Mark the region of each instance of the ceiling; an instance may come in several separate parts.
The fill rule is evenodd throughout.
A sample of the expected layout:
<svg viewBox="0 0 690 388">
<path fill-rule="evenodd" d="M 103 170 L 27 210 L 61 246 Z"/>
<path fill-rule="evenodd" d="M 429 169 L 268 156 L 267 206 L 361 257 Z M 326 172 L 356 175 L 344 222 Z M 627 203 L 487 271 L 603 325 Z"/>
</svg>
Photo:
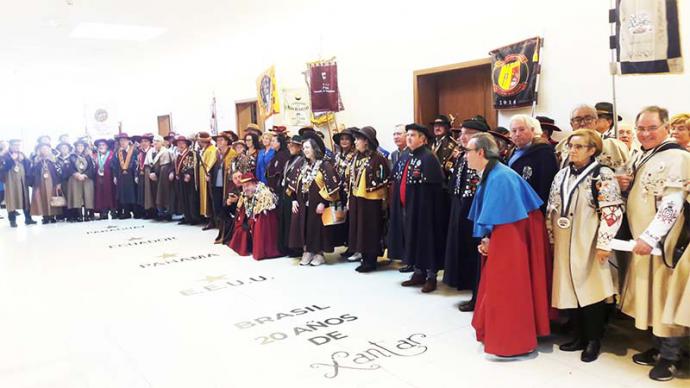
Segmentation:
<svg viewBox="0 0 690 388">
<path fill-rule="evenodd" d="M 11 66 L 14 72 L 28 66 L 39 66 L 43 64 L 51 66 L 74 66 L 86 68 L 154 65 L 172 56 L 198 49 L 210 41 L 229 32 L 233 17 L 242 13 L 244 7 L 240 1 L 198 0 L 192 1 L 164 0 L 42 0 L 20 1 L 0 0 L 3 11 L 0 15 L 0 62 L 5 66 Z M 69 36 L 73 29 L 82 22 L 103 23 L 158 27 L 168 29 L 163 35 L 146 42 L 74 39 Z"/>
</svg>

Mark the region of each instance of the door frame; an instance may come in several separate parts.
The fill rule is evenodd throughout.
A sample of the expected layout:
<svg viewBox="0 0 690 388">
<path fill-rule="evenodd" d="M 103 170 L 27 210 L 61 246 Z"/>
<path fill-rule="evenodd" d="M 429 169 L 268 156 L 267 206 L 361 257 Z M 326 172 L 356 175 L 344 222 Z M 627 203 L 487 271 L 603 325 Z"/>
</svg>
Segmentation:
<svg viewBox="0 0 690 388">
<path fill-rule="evenodd" d="M 413 113 L 415 122 L 420 123 L 423 121 L 419 95 L 419 85 L 420 79 L 426 76 L 437 75 L 442 73 L 466 69 L 472 68 L 480 66 L 491 65 L 492 62 L 490 57 L 487 57 L 474 60 L 423 69 L 413 71 Z"/>
<path fill-rule="evenodd" d="M 235 100 L 235 113 L 237 133 L 240 138 L 244 138 L 244 130 L 247 128 L 243 128 L 240 124 L 240 117 L 239 113 L 241 108 L 245 107 L 248 105 L 254 105 L 254 111 L 256 115 L 256 121 L 260 122 L 255 122 L 263 131 L 264 127 L 264 123 L 260 120 L 259 116 L 258 107 L 258 102 L 257 98 L 246 98 L 248 99 Z"/>
</svg>

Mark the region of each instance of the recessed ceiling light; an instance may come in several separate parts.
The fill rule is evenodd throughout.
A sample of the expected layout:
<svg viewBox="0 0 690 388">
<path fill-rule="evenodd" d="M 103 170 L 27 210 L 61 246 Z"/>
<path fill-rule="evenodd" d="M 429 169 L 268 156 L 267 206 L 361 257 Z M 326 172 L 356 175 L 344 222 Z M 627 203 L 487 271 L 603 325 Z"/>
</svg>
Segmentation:
<svg viewBox="0 0 690 388">
<path fill-rule="evenodd" d="M 146 41 L 157 37 L 164 33 L 167 29 L 155 27 L 97 23 L 79 23 L 70 34 L 70 38 L 83 39 L 115 40 L 134 41 Z"/>
</svg>

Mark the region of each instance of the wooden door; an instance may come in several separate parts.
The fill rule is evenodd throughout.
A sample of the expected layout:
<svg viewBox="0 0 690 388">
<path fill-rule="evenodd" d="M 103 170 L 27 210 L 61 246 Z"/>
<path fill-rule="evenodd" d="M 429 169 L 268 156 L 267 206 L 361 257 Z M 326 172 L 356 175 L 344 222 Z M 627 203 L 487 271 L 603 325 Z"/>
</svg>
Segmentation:
<svg viewBox="0 0 690 388">
<path fill-rule="evenodd" d="M 455 117 L 454 127 L 460 127 L 463 120 L 479 114 L 485 117 L 490 127 L 495 128 L 497 124 L 497 112 L 494 108 L 492 99 L 491 64 L 490 58 L 427 69 L 414 71 L 414 103 L 415 121 L 427 126 L 437 114 L 451 115 Z"/>
<path fill-rule="evenodd" d="M 244 101 L 236 102 L 236 121 L 238 134 L 240 138 L 244 138 L 244 131 L 249 124 L 252 123 L 258 124 L 263 130 L 263 123 L 258 123 L 257 116 L 257 110 L 258 108 L 256 100 L 246 100 Z"/>
<path fill-rule="evenodd" d="M 170 133 L 172 129 L 171 120 L 171 115 L 169 114 L 167 115 L 162 115 L 157 117 L 158 127 L 158 134 L 162 136 L 166 136 Z"/>
</svg>

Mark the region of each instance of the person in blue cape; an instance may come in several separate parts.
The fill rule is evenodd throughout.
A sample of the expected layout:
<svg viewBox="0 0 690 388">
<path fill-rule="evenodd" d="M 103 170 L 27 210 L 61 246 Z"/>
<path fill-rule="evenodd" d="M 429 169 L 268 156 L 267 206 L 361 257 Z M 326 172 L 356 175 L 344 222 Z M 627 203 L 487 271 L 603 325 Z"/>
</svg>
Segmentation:
<svg viewBox="0 0 690 388">
<path fill-rule="evenodd" d="M 532 353 L 537 348 L 537 337 L 549 335 L 549 279 L 551 275 L 548 239 L 543 215 L 539 208 L 543 202 L 529 184 L 513 170 L 499 162 L 499 149 L 493 137 L 485 132 L 473 136 L 468 144 L 466 155 L 469 167 L 477 171 L 481 180 L 467 218 L 474 222 L 473 236 L 482 239 L 478 249 L 483 258 L 482 271 L 472 324 L 476 331 L 477 340 L 484 343 L 484 352 L 498 356 L 508 357 Z"/>
</svg>

